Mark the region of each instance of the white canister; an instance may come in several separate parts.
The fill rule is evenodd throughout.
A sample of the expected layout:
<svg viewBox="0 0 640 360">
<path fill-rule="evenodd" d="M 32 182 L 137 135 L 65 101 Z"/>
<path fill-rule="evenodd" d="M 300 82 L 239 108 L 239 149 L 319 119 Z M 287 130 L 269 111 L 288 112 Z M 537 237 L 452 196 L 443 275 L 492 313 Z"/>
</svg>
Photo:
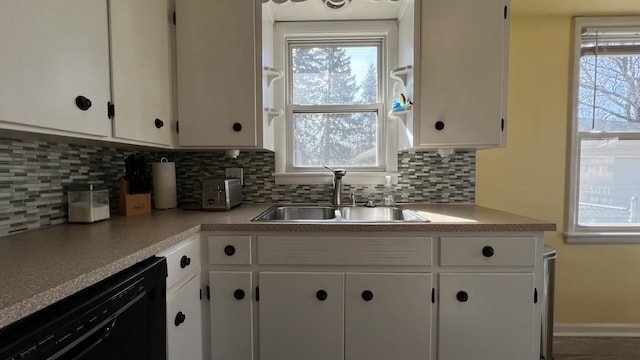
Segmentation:
<svg viewBox="0 0 640 360">
<path fill-rule="evenodd" d="M 157 209 L 166 209 L 175 208 L 177 204 L 176 177 L 175 168 L 175 162 L 169 162 L 167 158 L 163 157 L 160 162 L 156 162 L 152 163 L 153 190 L 154 192 L 154 207 Z"/>
</svg>

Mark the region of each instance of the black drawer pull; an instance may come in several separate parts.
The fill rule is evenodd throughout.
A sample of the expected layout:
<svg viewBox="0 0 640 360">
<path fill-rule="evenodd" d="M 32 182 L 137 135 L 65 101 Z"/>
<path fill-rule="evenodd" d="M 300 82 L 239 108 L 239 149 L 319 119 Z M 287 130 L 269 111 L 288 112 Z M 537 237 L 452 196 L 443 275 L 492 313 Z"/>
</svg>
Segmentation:
<svg viewBox="0 0 640 360">
<path fill-rule="evenodd" d="M 486 258 L 492 257 L 495 253 L 493 247 L 489 246 L 485 246 L 484 248 L 483 246 L 482 252 L 483 256 L 488 257 Z"/>
<path fill-rule="evenodd" d="M 457 300 L 460 302 L 467 302 L 469 297 L 467 292 L 463 291 L 459 291 L 456 295 Z"/>
<path fill-rule="evenodd" d="M 184 269 L 185 268 L 190 265 L 191 261 L 191 260 L 188 256 L 184 255 L 181 258 L 180 263 L 180 267 Z"/>
<path fill-rule="evenodd" d="M 328 295 L 326 291 L 324 290 L 318 290 L 316 293 L 316 298 L 321 301 L 325 301 L 327 299 Z"/>
<path fill-rule="evenodd" d="M 238 300 L 240 300 L 244 299 L 245 295 L 245 292 L 241 289 L 236 289 L 234 292 L 234 298 Z"/>
<path fill-rule="evenodd" d="M 185 319 L 186 319 L 186 315 L 182 312 L 181 311 L 176 314 L 174 322 L 175 326 L 179 326 L 180 324 L 184 323 Z"/>
<path fill-rule="evenodd" d="M 164 126 L 164 122 L 161 120 L 156 118 L 154 122 L 155 127 L 158 129 L 162 128 Z"/>
<path fill-rule="evenodd" d="M 228 245 L 224 247 L 224 253 L 228 256 L 233 256 L 235 254 L 236 250 L 234 246 L 232 245 Z"/>
<path fill-rule="evenodd" d="M 369 302 L 367 301 L 371 301 L 373 299 L 373 295 L 372 291 L 368 290 L 364 290 L 361 295 L 363 300 Z"/>
<path fill-rule="evenodd" d="M 92 105 L 92 103 L 89 99 L 85 97 L 80 95 L 75 98 L 75 103 L 77 107 L 81 110 L 85 111 L 89 109 Z"/>
</svg>

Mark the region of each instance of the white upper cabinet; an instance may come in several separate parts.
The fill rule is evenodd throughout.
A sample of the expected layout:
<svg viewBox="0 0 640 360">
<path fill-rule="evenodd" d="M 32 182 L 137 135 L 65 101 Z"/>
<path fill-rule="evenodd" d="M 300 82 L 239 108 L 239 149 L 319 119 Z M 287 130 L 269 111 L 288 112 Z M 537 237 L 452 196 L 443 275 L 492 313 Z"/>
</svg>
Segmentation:
<svg viewBox="0 0 640 360">
<path fill-rule="evenodd" d="M 110 99 L 109 86 L 109 50 L 107 0 L 2 0 L 0 4 L 0 46 L 2 53 L 0 60 L 0 127 L 9 129 L 33 131 L 42 133 L 69 134 L 78 137 L 101 138 L 110 136 L 110 121 L 107 116 L 107 104 Z"/>
<path fill-rule="evenodd" d="M 166 146 L 171 145 L 173 123 L 172 70 L 171 58 L 172 12 L 167 0 L 110 0 L 110 18 L 112 90 L 115 113 L 113 120 L 113 134 L 115 138 Z"/>
<path fill-rule="evenodd" d="M 261 59 L 261 2 L 253 0 L 176 0 L 176 11 L 178 99 L 179 146 L 226 148 L 263 148 L 262 97 L 263 68 Z"/>
<path fill-rule="evenodd" d="M 431 0 L 415 2 L 415 61 L 413 75 L 415 79 L 413 113 L 402 120 L 399 143 L 401 149 L 410 148 L 446 148 L 451 149 L 496 147 L 505 145 L 507 100 L 509 6 L 509 0 Z"/>
</svg>

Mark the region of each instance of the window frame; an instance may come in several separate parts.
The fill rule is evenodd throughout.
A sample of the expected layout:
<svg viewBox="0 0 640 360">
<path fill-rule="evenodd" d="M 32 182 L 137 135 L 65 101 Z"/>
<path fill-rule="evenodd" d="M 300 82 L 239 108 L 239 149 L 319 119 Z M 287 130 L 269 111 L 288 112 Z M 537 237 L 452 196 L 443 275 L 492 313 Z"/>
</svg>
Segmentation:
<svg viewBox="0 0 640 360">
<path fill-rule="evenodd" d="M 570 113 L 571 114 L 569 163 L 568 196 L 567 213 L 565 238 L 568 243 L 618 244 L 631 243 L 640 243 L 640 226 L 586 226 L 578 224 L 579 208 L 581 150 L 582 140 L 616 139 L 623 140 L 640 140 L 640 132 L 630 132 L 580 131 L 579 122 L 580 63 L 582 56 L 582 29 L 589 28 L 631 27 L 640 29 L 640 17 L 575 17 L 573 27 L 572 82 L 572 97 Z"/>
<path fill-rule="evenodd" d="M 292 94 L 289 90 L 293 81 L 290 74 L 289 40 L 321 45 L 332 44 L 342 42 L 346 45 L 366 45 L 377 43 L 380 49 L 378 59 L 378 74 L 379 78 L 378 97 L 379 103 L 371 104 L 338 105 L 344 109 L 374 111 L 378 112 L 378 141 L 382 148 L 378 151 L 379 167 L 367 167 L 347 168 L 348 175 L 344 177 L 343 184 L 384 184 L 386 174 L 394 178 L 398 177 L 397 152 L 397 124 L 389 118 L 385 109 L 390 100 L 392 82 L 387 75 L 392 64 L 397 64 L 397 22 L 392 20 L 373 20 L 371 21 L 329 21 L 307 22 L 283 22 L 275 24 L 274 53 L 275 66 L 283 69 L 285 79 L 274 86 L 275 96 L 274 101 L 285 110 L 284 115 L 275 125 L 275 154 L 276 170 L 275 174 L 276 184 L 322 184 L 331 182 L 332 174 L 327 170 L 320 168 L 293 168 L 293 152 L 289 145 L 293 139 L 292 126 L 292 115 L 294 111 L 311 110 L 316 106 L 306 105 L 302 106 L 292 104 Z M 316 108 L 330 109 L 331 105 L 322 105 Z"/>
</svg>

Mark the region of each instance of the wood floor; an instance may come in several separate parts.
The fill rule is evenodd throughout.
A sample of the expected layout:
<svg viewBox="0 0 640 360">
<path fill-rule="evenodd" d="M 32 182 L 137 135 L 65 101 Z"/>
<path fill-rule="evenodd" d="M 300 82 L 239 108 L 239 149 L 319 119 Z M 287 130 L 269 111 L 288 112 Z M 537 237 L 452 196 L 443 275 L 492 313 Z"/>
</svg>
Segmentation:
<svg viewBox="0 0 640 360">
<path fill-rule="evenodd" d="M 555 337 L 553 345 L 554 360 L 636 360 L 640 359 L 640 338 L 634 337 Z"/>
</svg>

